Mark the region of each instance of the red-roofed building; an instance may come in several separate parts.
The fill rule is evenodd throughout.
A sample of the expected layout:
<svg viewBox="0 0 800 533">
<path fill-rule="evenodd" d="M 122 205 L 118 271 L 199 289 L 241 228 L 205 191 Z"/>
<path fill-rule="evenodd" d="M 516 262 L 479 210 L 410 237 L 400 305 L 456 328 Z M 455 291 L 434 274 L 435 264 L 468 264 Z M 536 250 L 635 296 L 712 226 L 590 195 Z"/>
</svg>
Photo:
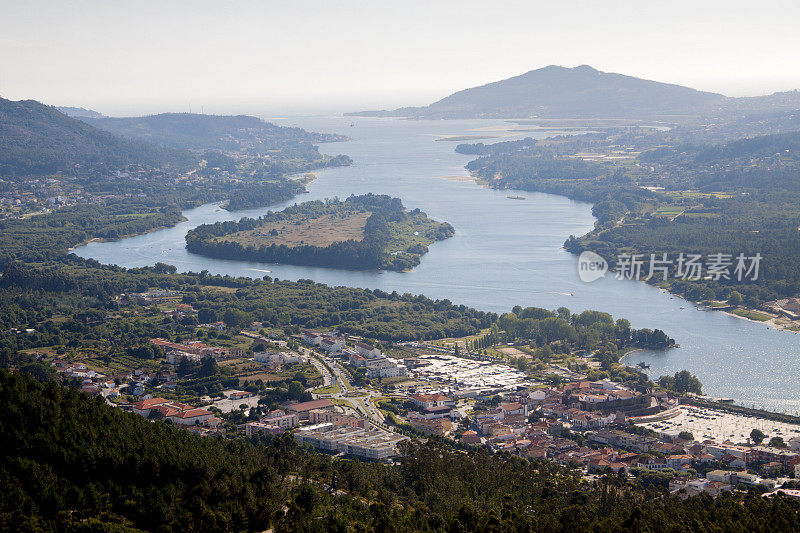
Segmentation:
<svg viewBox="0 0 800 533">
<path fill-rule="evenodd" d="M 481 440 L 477 433 L 472 430 L 468 430 L 463 433 L 461 437 L 461 441 L 466 444 L 480 444 Z"/>
<path fill-rule="evenodd" d="M 310 411 L 316 409 L 328 409 L 333 408 L 335 404 L 329 399 L 320 399 L 306 402 L 291 404 L 284 404 L 286 410 L 290 413 L 297 413 L 301 420 L 308 420 Z"/>
<path fill-rule="evenodd" d="M 213 413 L 205 409 L 199 408 L 194 409 L 184 410 L 166 417 L 170 420 L 179 425 L 193 425 L 205 422 L 214 416 Z"/>
<path fill-rule="evenodd" d="M 420 394 L 415 394 L 411 396 L 411 399 L 417 407 L 424 409 L 430 409 L 438 407 L 453 406 L 454 404 L 453 400 L 449 397 L 441 394 L 436 393 L 428 395 Z"/>
</svg>

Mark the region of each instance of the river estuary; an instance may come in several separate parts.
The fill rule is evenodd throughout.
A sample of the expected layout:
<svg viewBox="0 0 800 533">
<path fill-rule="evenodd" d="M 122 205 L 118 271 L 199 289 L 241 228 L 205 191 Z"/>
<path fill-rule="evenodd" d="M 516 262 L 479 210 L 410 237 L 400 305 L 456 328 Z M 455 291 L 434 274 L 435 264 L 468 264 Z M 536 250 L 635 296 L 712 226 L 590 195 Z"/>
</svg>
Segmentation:
<svg viewBox="0 0 800 533">
<path fill-rule="evenodd" d="M 701 379 L 706 394 L 733 398 L 741 403 L 791 413 L 800 411 L 797 381 L 800 376 L 800 336 L 719 313 L 697 310 L 692 304 L 640 282 L 619 281 L 609 275 L 592 283 L 582 283 L 577 274 L 577 259 L 560 247 L 569 234 L 584 235 L 594 225 L 590 205 L 553 195 L 525 192 L 488 190 L 471 181 L 463 167 L 472 157 L 454 153 L 456 142 L 436 140 L 439 136 L 495 134 L 504 123 L 496 120 L 424 121 L 338 117 L 293 117 L 275 122 L 318 131 L 341 133 L 350 137 L 352 141 L 322 145 L 321 151 L 331 154 L 345 153 L 354 159 L 354 166 L 320 171 L 306 194 L 290 202 L 261 209 L 230 213 L 211 203 L 183 213 L 188 220 L 176 226 L 115 242 L 92 242 L 74 251 L 83 257 L 127 267 L 151 265 L 159 261 L 177 266 L 179 270 L 259 277 L 266 274 L 283 279 L 309 278 L 324 283 L 420 294 L 499 313 L 508 311 L 515 305 L 555 308 L 565 305 L 574 312 L 594 308 L 630 320 L 634 327 L 662 328 L 681 345 L 677 349 L 634 353 L 630 362 L 647 361 L 651 378 L 686 368 Z M 420 208 L 434 218 L 451 223 L 457 231 L 453 238 L 434 244 L 415 271 L 403 273 L 380 271 L 363 272 L 211 259 L 187 253 L 183 245 L 186 231 L 201 224 L 258 215 L 297 202 L 369 192 L 400 197 L 407 208 Z M 543 137 L 546 133 L 526 132 L 528 136 Z M 487 143 L 504 139 L 483 139 Z"/>
</svg>

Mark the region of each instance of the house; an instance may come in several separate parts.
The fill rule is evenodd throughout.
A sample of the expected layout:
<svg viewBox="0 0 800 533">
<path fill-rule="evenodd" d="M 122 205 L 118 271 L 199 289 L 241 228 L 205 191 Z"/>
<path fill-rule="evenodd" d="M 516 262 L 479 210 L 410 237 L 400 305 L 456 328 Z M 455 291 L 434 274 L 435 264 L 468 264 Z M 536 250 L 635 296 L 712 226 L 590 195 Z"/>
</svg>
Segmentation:
<svg viewBox="0 0 800 533">
<path fill-rule="evenodd" d="M 647 456 L 642 461 L 641 457 L 637 464 L 637 468 L 644 468 L 650 470 L 662 470 L 667 467 L 665 459 L 651 456 Z"/>
<path fill-rule="evenodd" d="M 677 470 L 681 470 L 684 465 L 692 465 L 693 459 L 690 455 L 684 454 L 677 454 L 675 455 L 670 455 L 666 457 L 666 467 L 671 468 Z"/>
<path fill-rule="evenodd" d="M 731 474 L 731 485 L 739 484 L 743 484 L 748 486 L 752 486 L 758 484 L 759 478 L 756 474 L 752 474 L 745 471 L 739 471 Z"/>
<path fill-rule="evenodd" d="M 349 363 L 355 367 L 359 367 L 366 366 L 367 362 L 366 358 L 356 353 L 351 353 L 353 354 L 349 354 Z"/>
<path fill-rule="evenodd" d="M 298 354 L 294 352 L 285 352 L 266 351 L 262 352 L 256 352 L 253 356 L 254 361 L 270 365 L 277 365 L 295 363 L 303 361 L 303 358 Z"/>
<path fill-rule="evenodd" d="M 365 359 L 365 366 L 367 370 L 366 375 L 369 378 L 390 378 L 394 377 L 405 376 L 407 373 L 405 366 L 396 364 L 396 363 L 384 357 L 374 359 Z"/>
<path fill-rule="evenodd" d="M 476 431 L 471 430 L 467 430 L 462 434 L 461 438 L 461 442 L 465 444 L 469 444 L 474 445 L 481 444 L 481 440 Z"/>
<path fill-rule="evenodd" d="M 397 444 L 409 438 L 380 430 L 369 430 L 351 427 L 335 426 L 331 424 L 320 424 L 298 430 L 294 435 L 298 444 L 308 444 L 323 452 L 334 454 L 338 453 L 370 461 L 388 461 L 397 456 Z"/>
<path fill-rule="evenodd" d="M 532 444 L 520 452 L 522 456 L 526 457 L 530 459 L 547 459 L 548 446 L 544 445 Z"/>
<path fill-rule="evenodd" d="M 712 481 L 727 483 L 731 483 L 731 472 L 722 470 L 714 470 L 706 473 L 706 479 Z"/>
</svg>

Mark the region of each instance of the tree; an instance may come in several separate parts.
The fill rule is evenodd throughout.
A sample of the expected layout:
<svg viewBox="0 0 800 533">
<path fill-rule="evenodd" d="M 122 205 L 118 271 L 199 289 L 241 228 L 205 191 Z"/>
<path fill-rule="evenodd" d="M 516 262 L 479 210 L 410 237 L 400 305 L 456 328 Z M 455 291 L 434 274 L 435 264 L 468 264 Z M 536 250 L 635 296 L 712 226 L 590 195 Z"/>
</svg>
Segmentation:
<svg viewBox="0 0 800 533">
<path fill-rule="evenodd" d="M 742 304 L 743 300 L 742 294 L 740 292 L 736 291 L 732 291 L 729 296 L 728 301 L 729 304 L 733 306 L 738 306 Z"/>
<path fill-rule="evenodd" d="M 772 437 L 769 442 L 769 446 L 772 447 L 783 448 L 787 447 L 782 437 L 776 436 L 777 437 Z"/>
<path fill-rule="evenodd" d="M 180 360 L 176 370 L 178 375 L 182 377 L 186 376 L 194 372 L 196 365 L 193 361 L 186 357 L 182 357 Z"/>
<path fill-rule="evenodd" d="M 659 385 L 668 390 L 671 390 L 680 393 L 689 393 L 702 394 L 702 385 L 698 378 L 690 373 L 686 369 L 678 372 L 673 376 L 661 376 L 658 381 Z"/>
<path fill-rule="evenodd" d="M 213 323 L 217 321 L 217 316 L 216 312 L 212 309 L 207 308 L 203 308 L 198 311 L 197 317 L 199 322 L 205 324 L 209 324 Z"/>
<path fill-rule="evenodd" d="M 54 369 L 49 365 L 39 362 L 31 362 L 20 367 L 19 371 L 28 374 L 32 376 L 36 379 L 43 382 L 50 381 L 55 381 L 57 375 Z"/>
<path fill-rule="evenodd" d="M 679 434 L 679 438 L 680 438 L 687 441 L 693 441 L 694 437 L 692 433 L 688 431 L 681 431 Z"/>
<path fill-rule="evenodd" d="M 200 367 L 198 374 L 202 377 L 207 377 L 216 375 L 218 371 L 218 366 L 215 358 L 211 356 L 207 356 L 202 359 Z"/>
<path fill-rule="evenodd" d="M 243 326 L 252 323 L 248 315 L 248 314 L 238 309 L 228 308 L 225 312 L 223 316 L 223 320 L 225 324 L 228 328 L 233 328 L 237 326 Z"/>
<path fill-rule="evenodd" d="M 698 378 L 685 369 L 676 373 L 674 377 L 675 381 L 675 389 L 677 392 L 684 393 L 688 392 L 698 394 L 702 394 L 702 385 Z"/>
<path fill-rule="evenodd" d="M 752 430 L 750 434 L 750 438 L 754 444 L 759 445 L 764 440 L 765 436 L 765 434 L 760 430 L 756 428 Z"/>
</svg>

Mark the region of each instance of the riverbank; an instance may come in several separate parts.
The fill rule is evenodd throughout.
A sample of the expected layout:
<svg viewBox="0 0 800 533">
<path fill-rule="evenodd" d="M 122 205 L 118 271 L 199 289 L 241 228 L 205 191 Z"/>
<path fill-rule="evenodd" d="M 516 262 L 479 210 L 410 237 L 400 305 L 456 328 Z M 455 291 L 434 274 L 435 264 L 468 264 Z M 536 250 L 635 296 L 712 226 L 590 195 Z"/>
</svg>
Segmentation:
<svg viewBox="0 0 800 533">
<path fill-rule="evenodd" d="M 705 307 L 701 310 L 720 312 L 727 315 L 757 324 L 764 324 L 776 330 L 796 333 L 800 331 L 800 320 L 793 320 L 767 312 L 763 310 L 744 306 L 739 306 L 732 310 L 730 308 L 718 309 L 701 302 L 692 301 L 680 293 L 674 291 L 671 283 L 659 283 L 657 287 L 674 296 L 698 308 Z M 483 187 L 496 190 L 509 191 L 514 189 L 496 187 L 492 181 L 479 176 L 476 172 L 470 171 L 470 178 Z M 584 201 L 584 198 L 578 198 L 565 194 L 543 190 L 535 190 L 534 192 L 559 195 L 574 201 Z M 580 241 L 595 234 L 599 229 L 595 228 L 576 239 Z M 578 250 L 570 250 L 565 246 L 563 247 L 573 255 L 579 255 Z M 623 217 L 617 222 L 616 227 L 624 222 L 625 217 Z M 645 279 L 637 279 L 636 281 L 647 283 Z M 762 321 L 759 316 L 769 317 Z M 742 312 L 736 314 L 735 309 Z M 593 211 L 596 204 L 592 203 Z"/>
<path fill-rule="evenodd" d="M 90 243 L 117 242 L 133 237 L 145 235 L 165 229 L 171 228 L 176 226 L 179 224 L 188 220 L 185 216 L 181 215 L 173 224 L 167 225 L 160 225 L 141 232 L 139 232 L 123 235 L 115 239 L 109 239 L 96 237 L 85 240 L 67 249 L 67 253 L 73 253 L 78 248 L 86 245 Z"/>
<path fill-rule="evenodd" d="M 760 309 L 755 309 L 741 306 L 737 309 L 747 313 L 756 313 L 770 318 L 762 320 L 733 312 L 728 310 L 718 310 L 718 311 L 730 316 L 754 323 L 763 324 L 778 330 L 796 333 L 800 332 L 800 321 L 796 320 L 791 320 L 787 318 L 770 314 Z M 710 310 L 717 311 L 715 309 Z"/>
</svg>

